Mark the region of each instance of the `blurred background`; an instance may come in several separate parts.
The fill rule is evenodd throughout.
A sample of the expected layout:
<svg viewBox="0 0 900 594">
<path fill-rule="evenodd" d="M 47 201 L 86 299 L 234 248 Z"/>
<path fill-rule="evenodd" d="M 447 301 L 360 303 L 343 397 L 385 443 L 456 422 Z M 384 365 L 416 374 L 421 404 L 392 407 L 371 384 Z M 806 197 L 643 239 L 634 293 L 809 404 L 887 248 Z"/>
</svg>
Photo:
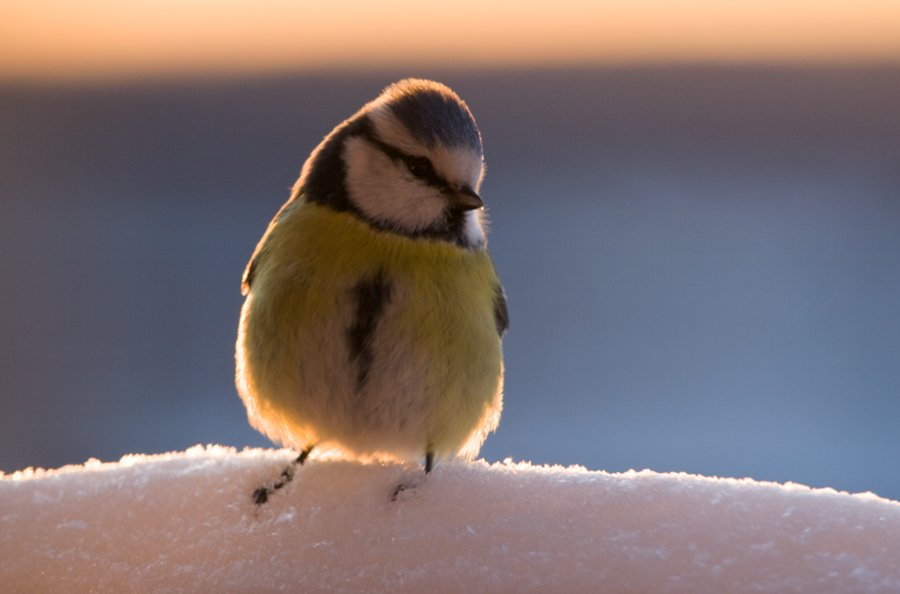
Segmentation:
<svg viewBox="0 0 900 594">
<path fill-rule="evenodd" d="M 307 154 L 332 127 L 397 78 L 415 76 L 440 79 L 465 97 L 482 127 L 489 170 L 483 190 L 492 218 L 491 248 L 509 296 L 511 328 L 505 343 L 507 374 L 504 418 L 481 452 L 487 460 L 517 459 L 618 471 L 637 468 L 796 482 L 900 498 L 900 3 L 889 1 L 586 2 L 398 3 L 390 11 L 347 0 L 316 6 L 288 1 L 104 0 L 25 2 L 0 3 L 0 350 L 0 471 L 182 449 L 197 443 L 267 446 L 249 426 L 233 384 L 233 350 L 242 270 L 266 224 L 286 198 Z"/>
</svg>

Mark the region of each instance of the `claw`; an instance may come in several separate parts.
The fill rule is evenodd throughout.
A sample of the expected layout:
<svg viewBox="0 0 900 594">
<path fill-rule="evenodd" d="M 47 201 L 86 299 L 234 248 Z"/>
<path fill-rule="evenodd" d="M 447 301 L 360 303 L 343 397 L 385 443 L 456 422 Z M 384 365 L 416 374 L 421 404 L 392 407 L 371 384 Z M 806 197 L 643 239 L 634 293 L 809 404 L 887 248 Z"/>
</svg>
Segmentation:
<svg viewBox="0 0 900 594">
<path fill-rule="evenodd" d="M 294 478 L 295 468 L 304 464 L 314 446 L 307 446 L 292 463 L 283 470 L 280 476 L 280 480 L 268 487 L 260 487 L 255 490 L 252 496 L 253 503 L 258 506 L 265 504 L 273 493 L 283 487 Z"/>
</svg>

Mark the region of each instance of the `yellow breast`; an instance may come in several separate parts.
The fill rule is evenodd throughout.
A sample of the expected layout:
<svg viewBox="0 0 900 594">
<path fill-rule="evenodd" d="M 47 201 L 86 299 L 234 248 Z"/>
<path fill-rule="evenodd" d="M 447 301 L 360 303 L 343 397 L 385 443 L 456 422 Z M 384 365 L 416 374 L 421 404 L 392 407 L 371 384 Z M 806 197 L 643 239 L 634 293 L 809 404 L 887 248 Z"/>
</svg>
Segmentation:
<svg viewBox="0 0 900 594">
<path fill-rule="evenodd" d="M 352 215 L 304 203 L 285 213 L 266 238 L 243 316 L 238 348 L 239 369 L 243 357 L 246 386 L 241 392 L 250 411 L 257 411 L 255 424 L 272 437 L 296 447 L 306 447 L 308 441 L 329 442 L 346 451 L 362 455 L 419 456 L 429 447 L 439 454 L 474 454 L 499 417 L 502 380 L 502 352 L 494 318 L 494 296 L 499 283 L 487 251 L 462 248 L 446 242 L 414 239 L 373 229 Z M 354 371 L 346 350 L 346 334 L 356 310 L 350 295 L 359 281 L 380 274 L 390 281 L 390 300 L 379 320 L 373 340 L 372 376 L 361 393 L 351 379 Z"/>
</svg>

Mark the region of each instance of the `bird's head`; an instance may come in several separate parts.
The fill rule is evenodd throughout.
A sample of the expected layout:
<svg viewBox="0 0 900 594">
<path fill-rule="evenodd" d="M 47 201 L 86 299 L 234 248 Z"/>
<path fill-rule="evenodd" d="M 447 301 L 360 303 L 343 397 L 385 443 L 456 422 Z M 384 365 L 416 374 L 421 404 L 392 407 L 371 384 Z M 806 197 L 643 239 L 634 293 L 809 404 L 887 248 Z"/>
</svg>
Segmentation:
<svg viewBox="0 0 900 594">
<path fill-rule="evenodd" d="M 450 241 L 468 247 L 484 246 L 483 203 L 478 193 L 484 170 L 481 136 L 474 118 L 465 103 L 448 87 L 432 81 L 408 79 L 394 84 L 329 134 L 307 161 L 295 191 L 303 199 L 357 215 L 376 228 L 405 235 Z"/>
</svg>

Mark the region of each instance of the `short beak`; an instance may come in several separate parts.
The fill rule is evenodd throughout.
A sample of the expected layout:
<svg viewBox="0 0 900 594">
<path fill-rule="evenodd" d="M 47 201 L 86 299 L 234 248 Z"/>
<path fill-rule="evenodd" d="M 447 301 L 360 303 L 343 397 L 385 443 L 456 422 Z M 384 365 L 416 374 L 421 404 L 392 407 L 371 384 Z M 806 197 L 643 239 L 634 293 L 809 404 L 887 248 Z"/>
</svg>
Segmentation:
<svg viewBox="0 0 900 594">
<path fill-rule="evenodd" d="M 449 194 L 448 201 L 451 208 L 464 211 L 474 210 L 484 206 L 484 202 L 478 194 L 468 186 L 463 186 Z"/>
</svg>

